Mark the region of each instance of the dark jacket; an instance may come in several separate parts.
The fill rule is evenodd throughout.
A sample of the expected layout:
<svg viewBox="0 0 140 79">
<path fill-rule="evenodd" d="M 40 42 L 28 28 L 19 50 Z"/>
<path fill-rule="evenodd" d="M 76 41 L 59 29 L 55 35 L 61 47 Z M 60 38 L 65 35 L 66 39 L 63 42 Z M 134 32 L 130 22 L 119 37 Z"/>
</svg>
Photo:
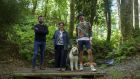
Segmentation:
<svg viewBox="0 0 140 79">
<path fill-rule="evenodd" d="M 65 31 L 64 30 L 63 35 L 62 39 L 63 37 L 64 48 L 67 49 L 69 44 L 69 37 L 67 32 Z M 60 33 L 59 30 L 56 30 L 53 36 L 53 40 L 55 47 L 57 44 Z"/>
<path fill-rule="evenodd" d="M 38 24 L 34 26 L 35 37 L 35 41 L 42 42 L 46 42 L 46 36 L 49 32 L 48 31 L 48 27 L 46 25 L 42 25 Z"/>
</svg>

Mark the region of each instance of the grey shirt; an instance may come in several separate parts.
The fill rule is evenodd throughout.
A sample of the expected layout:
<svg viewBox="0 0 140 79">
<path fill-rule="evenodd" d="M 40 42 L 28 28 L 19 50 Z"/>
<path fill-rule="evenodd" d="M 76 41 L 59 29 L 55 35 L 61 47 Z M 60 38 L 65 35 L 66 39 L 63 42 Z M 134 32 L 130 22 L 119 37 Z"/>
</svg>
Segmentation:
<svg viewBox="0 0 140 79">
<path fill-rule="evenodd" d="M 78 39 L 84 37 L 89 37 L 87 38 L 92 37 L 92 33 L 91 24 L 88 22 L 85 21 L 83 22 L 78 23 L 77 28 L 76 26 L 77 30 L 77 35 Z"/>
</svg>

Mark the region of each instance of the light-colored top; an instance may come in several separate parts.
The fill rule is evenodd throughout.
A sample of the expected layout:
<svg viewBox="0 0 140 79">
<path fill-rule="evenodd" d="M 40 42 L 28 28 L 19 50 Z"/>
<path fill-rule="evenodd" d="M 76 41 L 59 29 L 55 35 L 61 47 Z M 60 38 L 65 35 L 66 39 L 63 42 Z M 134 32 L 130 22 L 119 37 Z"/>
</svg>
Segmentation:
<svg viewBox="0 0 140 79">
<path fill-rule="evenodd" d="M 92 33 L 91 26 L 89 22 L 83 21 L 85 22 L 80 22 L 77 26 L 78 37 L 78 41 L 83 40 L 91 40 L 92 38 Z"/>
<path fill-rule="evenodd" d="M 63 31 L 59 31 L 60 34 L 59 34 L 57 42 L 57 45 L 64 45 L 63 38 Z"/>
</svg>

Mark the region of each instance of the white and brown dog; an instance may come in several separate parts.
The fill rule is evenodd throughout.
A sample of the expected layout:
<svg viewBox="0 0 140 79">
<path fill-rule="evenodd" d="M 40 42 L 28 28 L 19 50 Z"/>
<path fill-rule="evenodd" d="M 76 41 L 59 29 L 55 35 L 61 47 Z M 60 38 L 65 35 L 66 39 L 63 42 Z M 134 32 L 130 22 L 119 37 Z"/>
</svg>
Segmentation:
<svg viewBox="0 0 140 79">
<path fill-rule="evenodd" d="M 70 66 L 71 71 L 75 70 L 73 69 L 78 70 L 78 54 L 79 56 L 78 48 L 75 46 L 73 46 L 72 49 L 71 49 L 69 54 Z"/>
</svg>

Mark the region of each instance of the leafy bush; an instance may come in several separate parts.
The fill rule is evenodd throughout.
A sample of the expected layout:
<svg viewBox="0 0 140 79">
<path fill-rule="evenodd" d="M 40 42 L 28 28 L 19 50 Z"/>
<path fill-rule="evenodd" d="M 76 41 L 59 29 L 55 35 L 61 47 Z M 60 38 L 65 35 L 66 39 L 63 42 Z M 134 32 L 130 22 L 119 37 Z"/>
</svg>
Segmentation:
<svg viewBox="0 0 140 79">
<path fill-rule="evenodd" d="M 16 25 L 15 29 L 16 33 L 16 37 L 13 37 L 18 40 L 16 41 L 20 46 L 20 52 L 21 56 L 27 60 L 31 60 L 32 58 L 33 53 L 34 39 L 34 32 L 33 27 L 36 23 L 36 19 L 35 19 L 31 17 L 27 17 L 26 19 L 28 20 L 26 20 L 21 23 Z M 46 50 L 47 54 L 44 55 L 46 55 L 50 53 L 50 51 L 53 51 L 54 47 L 53 49 L 53 44 L 52 37 L 56 28 L 57 27 L 51 26 L 49 26 L 48 30 L 49 28 L 49 35 L 47 35 L 46 39 L 47 37 L 46 44 Z"/>
<path fill-rule="evenodd" d="M 110 43 L 108 43 L 104 40 L 94 39 L 93 44 L 92 48 L 93 46 L 93 53 L 95 54 L 95 58 L 101 59 L 105 59 L 108 53 L 108 52 L 112 51 L 113 47 L 114 46 Z"/>
<path fill-rule="evenodd" d="M 137 53 L 140 46 L 140 41 L 139 43 L 140 37 L 136 37 L 138 38 L 128 40 L 122 43 L 121 42 L 121 37 L 120 37 L 121 35 L 119 31 L 112 31 L 112 37 L 110 43 L 106 42 L 106 40 L 94 38 L 93 41 L 93 53 L 95 54 L 95 58 L 98 59 L 114 59 L 118 62 L 120 62 L 122 60 L 127 58 L 128 57 L 136 54 L 136 51 Z M 96 37 L 95 35 L 94 37 Z"/>
<path fill-rule="evenodd" d="M 34 23 L 35 23 L 35 19 L 31 18 L 32 17 L 27 17 L 26 20 L 21 23 L 16 25 L 15 29 L 17 36 L 14 38 L 18 39 L 15 41 L 20 45 L 20 49 L 19 53 L 20 53 L 22 57 L 28 60 L 31 60 L 32 58 L 33 51 L 33 47 L 34 43 L 33 45 L 34 37 L 34 33 L 32 28 Z"/>
<path fill-rule="evenodd" d="M 124 59 L 125 59 L 130 56 L 135 55 L 136 51 L 137 51 L 135 46 L 136 44 L 135 40 L 133 39 L 126 41 L 121 44 L 118 45 L 118 47 L 114 48 L 113 51 L 108 53 L 107 57 L 114 57 L 112 58 L 116 59 L 117 62 L 119 62 Z"/>
</svg>

